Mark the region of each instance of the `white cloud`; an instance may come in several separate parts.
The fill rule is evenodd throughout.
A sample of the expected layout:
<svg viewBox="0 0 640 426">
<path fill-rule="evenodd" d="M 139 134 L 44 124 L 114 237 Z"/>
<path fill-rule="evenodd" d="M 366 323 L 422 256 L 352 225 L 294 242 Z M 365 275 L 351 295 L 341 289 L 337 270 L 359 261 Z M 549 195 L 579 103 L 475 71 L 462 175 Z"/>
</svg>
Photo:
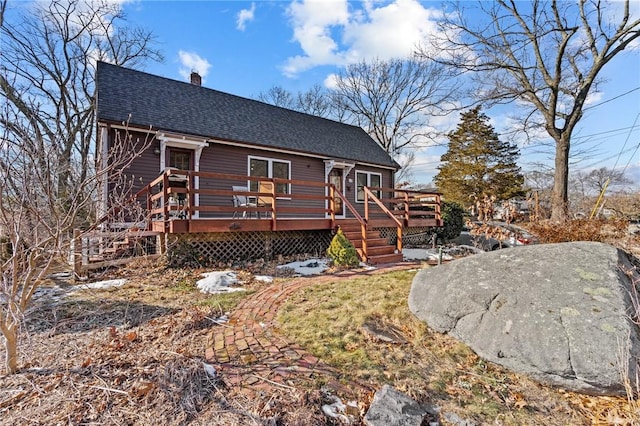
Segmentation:
<svg viewBox="0 0 640 426">
<path fill-rule="evenodd" d="M 430 33 L 436 32 L 436 26 L 433 18 L 438 15 L 431 10 L 425 8 L 418 2 L 414 0 L 396 0 L 395 2 L 383 7 L 369 9 L 367 20 L 354 23 L 345 28 L 344 41 L 349 47 L 350 54 L 356 61 L 368 57 L 377 57 L 381 59 L 387 59 L 410 56 L 415 49 L 417 44 L 425 40 Z"/>
<path fill-rule="evenodd" d="M 186 80 L 189 80 L 191 72 L 195 71 L 204 79 L 207 75 L 211 65 L 207 60 L 199 56 L 197 53 L 180 50 L 178 53 L 181 65 L 179 72 L 182 77 Z"/>
<path fill-rule="evenodd" d="M 251 3 L 251 7 L 248 9 L 243 9 L 238 13 L 237 17 L 236 28 L 241 31 L 244 31 L 246 27 L 246 23 L 254 20 L 254 16 L 256 7 L 255 3 Z"/>
<path fill-rule="evenodd" d="M 602 101 L 604 95 L 603 92 L 598 92 L 594 90 L 593 90 L 588 93 L 586 100 L 585 98 L 585 100 L 584 104 L 587 105 L 593 105 Z"/>
<path fill-rule="evenodd" d="M 337 75 L 334 73 L 330 73 L 325 79 L 323 83 L 325 87 L 332 90 L 337 88 Z"/>
<path fill-rule="evenodd" d="M 338 51 L 338 45 L 333 37 L 332 29 L 347 25 L 349 20 L 348 4 L 346 0 L 332 0 L 328 1 L 308 0 L 294 0 L 290 5 L 287 11 L 290 17 L 294 33 L 293 37 L 303 50 L 305 54 L 289 58 L 283 69 L 286 75 L 294 76 L 298 73 L 318 65 L 341 63 L 340 55 Z"/>
<path fill-rule="evenodd" d="M 349 3 L 345 0 L 320 1 L 316 0 L 294 0 L 289 6 L 288 11 L 293 29 L 293 38 L 301 47 L 303 54 L 288 58 L 282 69 L 286 75 L 292 76 L 317 66 L 326 65 L 345 65 L 367 59 L 378 58 L 383 60 L 410 56 L 417 46 L 436 31 L 435 19 L 441 16 L 441 12 L 426 8 L 416 0 L 396 0 L 382 4 L 377 1 L 366 1 L 362 3 Z"/>
<path fill-rule="evenodd" d="M 625 172 L 626 177 L 627 177 L 632 180 L 635 184 L 640 184 L 640 162 L 636 162 L 638 163 L 632 164 L 630 165 Z"/>
</svg>

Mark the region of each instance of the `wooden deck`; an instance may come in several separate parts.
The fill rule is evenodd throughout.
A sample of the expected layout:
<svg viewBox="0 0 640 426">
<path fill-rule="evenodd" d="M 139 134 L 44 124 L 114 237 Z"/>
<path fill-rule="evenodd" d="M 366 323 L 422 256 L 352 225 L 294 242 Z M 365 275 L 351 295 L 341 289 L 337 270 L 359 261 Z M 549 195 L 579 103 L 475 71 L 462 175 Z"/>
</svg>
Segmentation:
<svg viewBox="0 0 640 426">
<path fill-rule="evenodd" d="M 251 219 L 217 218 L 187 219 L 177 219 L 173 218 L 167 221 L 152 221 L 150 230 L 159 233 L 170 233 L 237 232 L 287 231 L 302 230 L 332 230 L 346 222 L 351 222 L 353 219 L 337 219 L 333 221 L 329 219 L 297 218 L 273 219 Z M 436 227 L 441 225 L 434 219 L 411 219 L 406 227 Z M 368 221 L 368 228 L 387 228 L 396 227 L 396 223 L 390 219 L 376 219 Z"/>
<path fill-rule="evenodd" d="M 341 228 L 357 249 L 362 259 L 370 263 L 401 261 L 403 236 L 407 228 L 430 228 L 442 226 L 440 211 L 440 195 L 436 193 L 387 188 L 359 188 L 362 199 L 358 202 L 353 202 L 331 184 L 298 180 L 272 179 L 235 175 L 168 169 L 136 194 L 131 201 L 132 211 L 136 211 L 139 216 L 119 210 L 120 220 L 107 219 L 108 223 L 130 221 L 145 231 L 160 235 L 177 234 L 185 235 L 197 234 L 244 233 L 333 230 Z M 379 231 L 385 228 L 395 229 L 394 245 L 390 245 Z M 241 197 L 243 202 L 231 202 Z M 353 189 L 350 196 L 356 198 Z"/>
<path fill-rule="evenodd" d="M 383 227 L 441 227 L 440 204 L 440 195 L 436 193 L 385 188 L 366 188 L 366 201 L 356 206 L 330 184 L 296 180 L 259 178 L 247 176 L 199 172 L 169 169 L 135 195 L 136 200 L 147 207 L 149 230 L 167 233 L 232 232 L 303 230 L 336 229 L 342 220 L 360 219 L 368 228 Z M 230 189 L 234 185 L 245 185 L 251 181 L 272 183 L 272 192 L 246 191 L 237 191 Z M 241 196 L 253 201 L 245 206 L 234 206 L 231 201 L 234 196 Z M 275 188 L 290 188 L 289 192 L 276 192 Z"/>
</svg>

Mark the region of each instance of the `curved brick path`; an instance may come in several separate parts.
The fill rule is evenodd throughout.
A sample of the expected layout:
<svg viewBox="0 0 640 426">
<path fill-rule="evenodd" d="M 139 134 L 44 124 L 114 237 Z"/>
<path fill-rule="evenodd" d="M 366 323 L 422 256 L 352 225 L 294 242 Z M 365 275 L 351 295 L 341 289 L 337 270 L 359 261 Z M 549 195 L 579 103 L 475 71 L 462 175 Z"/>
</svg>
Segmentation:
<svg viewBox="0 0 640 426">
<path fill-rule="evenodd" d="M 212 332 L 205 355 L 208 362 L 214 364 L 221 371 L 226 383 L 232 386 L 250 386 L 256 389 L 268 389 L 291 382 L 308 381 L 314 377 L 322 376 L 332 388 L 345 393 L 351 393 L 370 389 L 365 385 L 351 382 L 347 388 L 339 383 L 340 373 L 327 365 L 278 333 L 278 325 L 275 319 L 278 310 L 293 292 L 314 285 L 357 276 L 378 274 L 395 270 L 414 268 L 419 264 L 405 262 L 400 264 L 388 265 L 369 271 L 347 271 L 332 275 L 297 278 L 288 282 L 272 284 L 242 300 L 231 315 L 228 323 L 217 327 Z"/>
</svg>

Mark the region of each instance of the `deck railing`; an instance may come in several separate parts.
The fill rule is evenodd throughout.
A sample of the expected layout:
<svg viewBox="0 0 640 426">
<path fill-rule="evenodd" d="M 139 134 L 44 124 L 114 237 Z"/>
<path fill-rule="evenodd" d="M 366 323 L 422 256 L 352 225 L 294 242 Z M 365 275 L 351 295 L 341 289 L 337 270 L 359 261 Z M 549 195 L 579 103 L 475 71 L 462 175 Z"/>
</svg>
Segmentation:
<svg viewBox="0 0 640 426">
<path fill-rule="evenodd" d="M 422 218 L 435 220 L 437 225 L 441 224 L 440 215 L 440 195 L 436 193 L 385 188 L 365 188 L 364 217 L 348 199 L 331 184 L 322 182 L 275 178 L 269 178 L 174 169 L 168 169 L 133 196 L 139 204 L 146 207 L 152 222 L 164 222 L 166 226 L 173 219 L 228 219 L 238 215 L 270 220 L 272 231 L 278 230 L 278 220 L 286 218 L 316 218 L 329 219 L 333 228 L 338 215 L 336 202 L 339 198 L 344 209 L 363 224 L 370 225 L 375 218 L 389 218 L 400 228 L 408 226 L 412 220 Z M 251 201 L 240 206 L 232 204 L 233 197 L 238 195 L 246 197 Z M 247 191 L 235 191 L 232 186 L 247 187 Z M 259 182 L 268 182 L 272 185 L 261 186 Z M 386 198 L 375 194 L 389 194 Z"/>
</svg>

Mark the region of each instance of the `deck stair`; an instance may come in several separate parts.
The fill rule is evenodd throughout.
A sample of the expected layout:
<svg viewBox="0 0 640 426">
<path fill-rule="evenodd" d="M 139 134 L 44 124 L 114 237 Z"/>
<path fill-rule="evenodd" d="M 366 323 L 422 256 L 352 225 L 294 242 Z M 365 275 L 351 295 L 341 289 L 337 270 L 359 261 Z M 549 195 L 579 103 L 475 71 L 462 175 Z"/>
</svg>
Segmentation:
<svg viewBox="0 0 640 426">
<path fill-rule="evenodd" d="M 402 253 L 398 253 L 395 245 L 390 245 L 386 238 L 382 238 L 379 231 L 367 230 L 364 240 L 363 238 L 360 223 L 356 220 L 343 220 L 338 223 L 344 235 L 354 246 L 363 260 L 372 265 L 377 264 L 393 263 L 402 261 L 403 257 Z"/>
<path fill-rule="evenodd" d="M 112 262 L 118 263 L 124 263 L 129 259 L 142 256 L 157 254 L 156 240 L 157 232 L 134 230 L 126 230 L 118 232 L 105 232 L 93 231 L 82 236 L 82 254 L 85 260 L 88 265 L 95 266 Z"/>
</svg>

